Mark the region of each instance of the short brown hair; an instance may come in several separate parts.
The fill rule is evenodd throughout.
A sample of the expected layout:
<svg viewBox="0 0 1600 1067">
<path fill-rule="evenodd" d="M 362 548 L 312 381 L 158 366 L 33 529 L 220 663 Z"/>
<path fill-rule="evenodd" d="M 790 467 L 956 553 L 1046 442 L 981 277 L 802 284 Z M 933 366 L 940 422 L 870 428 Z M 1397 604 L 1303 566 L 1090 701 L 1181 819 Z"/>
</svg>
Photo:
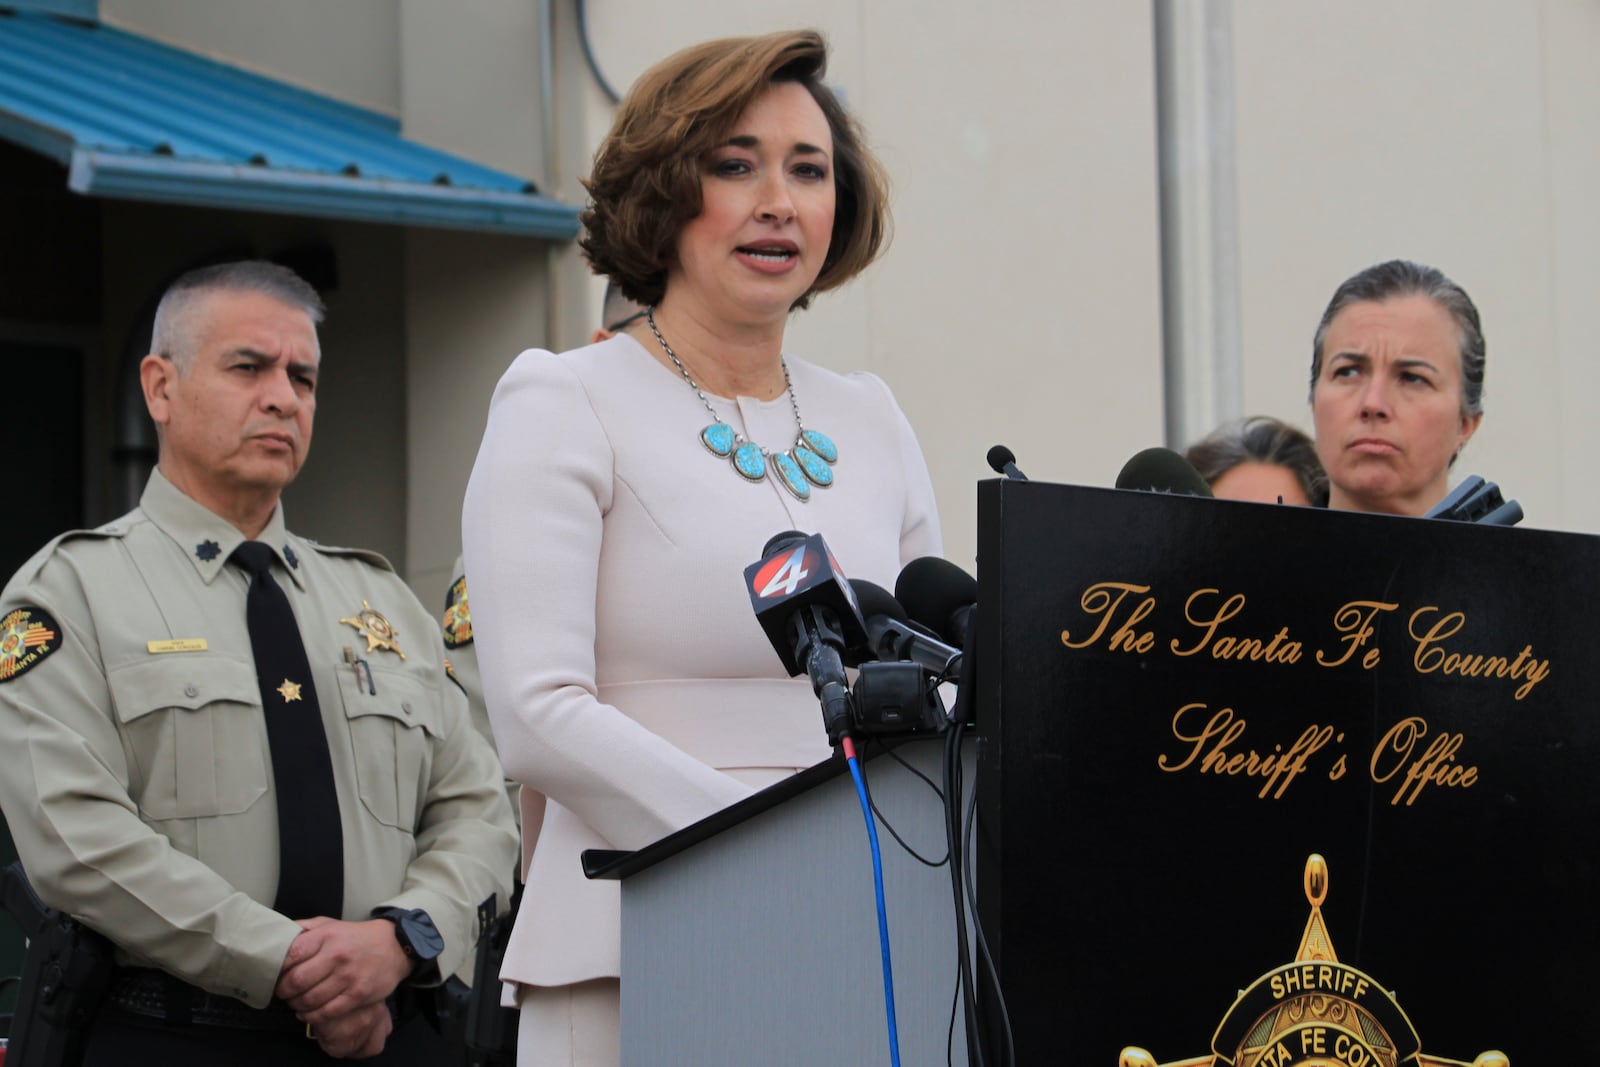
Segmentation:
<svg viewBox="0 0 1600 1067">
<path fill-rule="evenodd" d="M 643 74 L 624 98 L 610 132 L 597 150 L 590 178 L 583 183 L 591 199 L 580 218 L 586 232 L 578 241 L 593 270 L 612 279 L 629 299 L 649 307 L 661 301 L 682 226 L 701 212 L 701 160 L 724 139 L 748 106 L 773 83 L 794 82 L 804 86 L 822 110 L 833 138 L 836 210 L 828 253 L 815 283 L 793 306 L 806 308 L 813 294 L 843 285 L 871 263 L 888 241 L 887 180 L 881 165 L 866 146 L 860 128 L 821 80 L 826 70 L 827 46 L 820 33 L 807 30 L 711 41 L 679 51 Z"/>
</svg>

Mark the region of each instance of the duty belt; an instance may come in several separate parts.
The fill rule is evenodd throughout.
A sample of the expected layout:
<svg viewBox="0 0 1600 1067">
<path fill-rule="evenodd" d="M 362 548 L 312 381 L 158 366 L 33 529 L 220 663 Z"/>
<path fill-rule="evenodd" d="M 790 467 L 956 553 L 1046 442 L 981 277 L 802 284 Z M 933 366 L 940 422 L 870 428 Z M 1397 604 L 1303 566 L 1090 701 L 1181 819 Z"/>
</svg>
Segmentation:
<svg viewBox="0 0 1600 1067">
<path fill-rule="evenodd" d="M 288 1033 L 309 1037 L 307 1027 L 285 1003 L 275 999 L 264 1009 L 253 1008 L 239 1000 L 210 993 L 156 969 L 119 967 L 113 972 L 107 997 L 108 1004 L 130 1015 L 163 1021 L 176 1026 L 196 1025 L 242 1030 Z"/>
</svg>

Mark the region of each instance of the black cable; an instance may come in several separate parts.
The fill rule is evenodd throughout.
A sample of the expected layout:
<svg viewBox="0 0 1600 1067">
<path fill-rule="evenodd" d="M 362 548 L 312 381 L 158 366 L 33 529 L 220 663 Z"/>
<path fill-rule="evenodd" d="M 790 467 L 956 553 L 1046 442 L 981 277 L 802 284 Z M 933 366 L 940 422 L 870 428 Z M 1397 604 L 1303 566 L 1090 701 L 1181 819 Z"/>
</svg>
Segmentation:
<svg viewBox="0 0 1600 1067">
<path fill-rule="evenodd" d="M 976 646 L 979 627 L 976 610 L 969 622 L 962 655 L 957 665 L 959 669 L 954 706 L 948 712 L 949 728 L 946 734 L 945 773 L 945 805 L 958 936 L 958 960 L 967 1024 L 967 1038 L 970 1067 L 985 1067 L 988 1049 L 987 1021 L 979 1011 L 966 932 L 967 901 L 963 875 L 967 859 L 962 850 L 961 806 L 963 770 L 961 755 L 961 736 L 967 724 L 976 721 L 973 708 L 977 695 L 976 672 Z"/>
<path fill-rule="evenodd" d="M 900 846 L 905 853 L 918 862 L 930 868 L 940 868 L 949 862 L 949 853 L 937 860 L 931 860 L 923 856 L 911 846 L 900 836 L 891 823 L 871 799 L 869 789 L 869 803 L 874 814 L 880 823 Z"/>
<path fill-rule="evenodd" d="M 949 852 L 937 861 L 927 859 L 905 841 L 877 805 L 871 794 L 870 783 L 866 783 L 866 787 L 870 808 L 880 823 L 909 856 L 926 866 L 934 868 L 943 866 L 949 862 Z M 896 753 L 894 748 L 877 741 L 877 747 L 894 759 L 904 768 L 924 781 L 943 802 L 943 794 L 932 781 Z M 862 768 L 865 783 L 865 763 Z"/>
<path fill-rule="evenodd" d="M 952 994 L 947 1031 L 946 1056 L 946 1067 L 954 1067 L 953 1060 L 953 1049 L 954 1027 L 960 1003 L 961 985 L 958 975 Z"/>
<path fill-rule="evenodd" d="M 998 1013 L 1006 1055 L 1003 1063 L 1015 1067 L 1016 1062 L 1011 1022 L 997 972 L 981 924 L 974 914 L 974 928 L 977 945 L 993 991 L 993 1004 Z M 970 849 L 972 845 L 976 795 L 975 791 L 967 804 L 963 834 L 964 848 Z M 968 865 L 964 870 L 968 902 L 976 899 L 972 870 Z"/>
<path fill-rule="evenodd" d="M 943 803 L 944 795 L 939 786 L 916 767 L 898 754 L 898 746 L 891 746 L 879 740 L 873 741 L 884 753 L 897 762 L 909 772 L 922 780 Z M 930 740 L 931 738 L 924 736 L 917 739 L 921 740 Z"/>
<path fill-rule="evenodd" d="M 575 0 L 578 35 L 585 60 L 597 84 L 612 104 L 620 103 L 620 96 L 610 84 L 600 69 L 591 45 L 587 21 L 587 0 Z"/>
<path fill-rule="evenodd" d="M 966 915 L 960 846 L 961 735 L 963 726 L 959 720 L 952 724 L 946 735 L 944 766 L 945 817 L 957 935 L 958 968 L 966 1028 L 969 1062 L 974 1067 L 984 1067 L 985 1061 L 982 1038 L 979 1032 L 972 970 L 967 940 Z"/>
</svg>

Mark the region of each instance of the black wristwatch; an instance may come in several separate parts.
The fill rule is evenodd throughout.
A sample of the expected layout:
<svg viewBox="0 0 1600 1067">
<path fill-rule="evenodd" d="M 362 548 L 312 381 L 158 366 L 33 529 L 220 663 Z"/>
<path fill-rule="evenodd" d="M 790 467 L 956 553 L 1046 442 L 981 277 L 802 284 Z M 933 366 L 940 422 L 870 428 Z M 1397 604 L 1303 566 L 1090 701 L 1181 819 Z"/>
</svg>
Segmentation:
<svg viewBox="0 0 1600 1067">
<path fill-rule="evenodd" d="M 412 963 L 412 976 L 414 980 L 426 981 L 437 974 L 436 960 L 443 950 L 444 941 L 434 922 L 425 910 L 382 907 L 372 911 L 373 918 L 389 920 L 394 925 L 396 937 L 403 952 Z"/>
</svg>

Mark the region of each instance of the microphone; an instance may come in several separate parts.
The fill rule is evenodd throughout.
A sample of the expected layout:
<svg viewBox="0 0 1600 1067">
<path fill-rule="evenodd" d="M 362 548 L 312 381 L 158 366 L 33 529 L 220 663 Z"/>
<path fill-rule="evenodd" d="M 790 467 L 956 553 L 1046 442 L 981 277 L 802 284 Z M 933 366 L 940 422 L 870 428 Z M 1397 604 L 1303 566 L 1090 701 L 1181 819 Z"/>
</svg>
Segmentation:
<svg viewBox="0 0 1600 1067">
<path fill-rule="evenodd" d="M 869 641 L 868 647 L 877 660 L 890 662 L 911 661 L 939 675 L 947 675 L 957 666 L 962 651 L 939 640 L 914 624 L 899 601 L 882 587 L 865 580 L 852 580 L 851 584 L 864 617 Z"/>
<path fill-rule="evenodd" d="M 1115 481 L 1116 488 L 1208 497 L 1213 496 L 1209 485 L 1193 466 L 1179 453 L 1165 447 L 1151 447 L 1138 452 L 1124 464 Z"/>
<path fill-rule="evenodd" d="M 1504 503 L 1475 521 L 1482 525 L 1495 525 L 1510 526 L 1515 525 L 1523 519 L 1524 514 L 1520 505 L 1515 499 Z"/>
<path fill-rule="evenodd" d="M 986 459 L 992 469 L 1012 480 L 1027 481 L 1026 477 L 1015 464 L 1015 457 L 1012 451 L 1001 443 L 989 448 Z"/>
<path fill-rule="evenodd" d="M 821 535 L 787 531 L 770 538 L 763 550 L 763 559 L 745 568 L 744 577 L 755 614 L 790 676 L 806 673 L 821 704 L 830 745 L 850 733 L 851 707 L 844 658 L 847 649 L 865 647 L 868 637 L 854 594 Z"/>
<path fill-rule="evenodd" d="M 947 642 L 959 648 L 966 648 L 978 595 L 977 581 L 960 568 L 939 557 L 921 557 L 906 564 L 896 582 L 895 595 L 911 618 L 932 630 Z"/>
<path fill-rule="evenodd" d="M 1487 482 L 1478 475 L 1469 475 L 1443 499 L 1426 513 L 1424 517 L 1469 522 L 1487 525 L 1514 525 L 1523 519 L 1523 511 L 1516 500 L 1505 501 L 1497 483 Z"/>
<path fill-rule="evenodd" d="M 875 661 L 861 664 L 852 695 L 855 727 L 863 734 L 890 735 L 939 732 L 947 727 L 946 710 L 935 692 L 935 682 L 958 673 L 962 652 L 926 634 L 907 618 L 903 607 L 890 593 L 873 583 L 854 579 L 851 584 L 863 613 Z"/>
<path fill-rule="evenodd" d="M 1467 475 L 1450 493 L 1425 513 L 1424 518 L 1440 518 L 1453 519 L 1459 517 L 1461 509 L 1469 498 L 1487 493 L 1485 479 L 1476 475 Z"/>
</svg>

